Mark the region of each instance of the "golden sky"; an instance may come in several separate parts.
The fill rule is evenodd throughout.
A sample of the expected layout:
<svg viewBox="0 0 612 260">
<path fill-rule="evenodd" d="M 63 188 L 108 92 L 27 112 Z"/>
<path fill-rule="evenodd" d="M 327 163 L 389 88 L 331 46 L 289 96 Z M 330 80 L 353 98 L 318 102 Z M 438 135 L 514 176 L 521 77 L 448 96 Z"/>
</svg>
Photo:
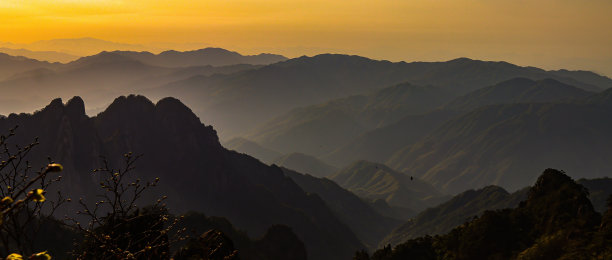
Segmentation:
<svg viewBox="0 0 612 260">
<path fill-rule="evenodd" d="M 561 68 L 594 70 L 612 77 L 612 1 L 608 0 L 198 0 L 0 0 L 0 42 L 24 43 L 59 38 L 93 37 L 111 41 L 177 49 L 199 46 L 217 46 L 248 54 L 267 52 L 278 53 L 291 57 L 329 52 L 355 54 L 380 59 L 414 61 L 446 60 L 458 57 L 466 57 L 489 60 L 505 60 L 521 65 L 531 65 L 552 69 Z"/>
</svg>

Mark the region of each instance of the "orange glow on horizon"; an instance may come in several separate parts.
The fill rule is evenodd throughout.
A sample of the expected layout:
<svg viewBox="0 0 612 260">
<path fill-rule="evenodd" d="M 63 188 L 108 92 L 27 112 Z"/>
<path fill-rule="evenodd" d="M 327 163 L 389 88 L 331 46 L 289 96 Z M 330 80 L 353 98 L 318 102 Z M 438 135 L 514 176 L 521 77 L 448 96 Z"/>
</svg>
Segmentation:
<svg viewBox="0 0 612 260">
<path fill-rule="evenodd" d="M 208 0 L 198 1 L 176 0 L 172 1 L 150 0 L 0 0 L 0 42 L 29 43 L 47 39 L 93 37 L 111 41 L 143 45 L 150 50 L 179 49 L 183 46 L 217 46 L 249 54 L 263 52 L 279 53 L 291 57 L 327 52 L 356 54 L 378 59 L 399 60 L 446 60 L 462 56 L 490 60 L 505 60 L 522 65 L 531 65 L 549 68 L 589 69 L 612 75 L 612 36 L 609 32 L 612 22 L 608 15 L 612 9 L 612 2 L 604 0 L 581 1 L 565 0 L 528 1 L 524 0 L 381 0 L 377 1 L 319 0 Z"/>
</svg>

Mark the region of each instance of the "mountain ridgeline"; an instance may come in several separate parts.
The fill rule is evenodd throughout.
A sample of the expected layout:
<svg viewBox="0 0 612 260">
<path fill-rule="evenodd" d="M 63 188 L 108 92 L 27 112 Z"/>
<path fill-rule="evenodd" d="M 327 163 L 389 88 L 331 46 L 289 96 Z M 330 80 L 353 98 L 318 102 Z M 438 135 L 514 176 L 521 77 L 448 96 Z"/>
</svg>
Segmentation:
<svg viewBox="0 0 612 260">
<path fill-rule="evenodd" d="M 457 195 L 448 201 L 427 209 L 421 212 L 416 216 L 392 231 L 379 243 L 379 248 L 389 245 L 396 245 L 409 239 L 413 239 L 427 235 L 437 235 L 446 234 L 454 228 L 473 218 L 482 215 L 484 211 L 517 207 L 521 201 L 527 198 L 527 193 L 528 189 L 522 189 L 511 194 L 502 188 L 497 186 L 488 186 L 478 190 L 468 190 Z"/>
<path fill-rule="evenodd" d="M 602 105 L 567 103 L 527 103 L 485 106 L 448 121 L 414 144 L 395 153 L 387 162 L 391 167 L 420 177 L 446 192 L 455 193 L 474 187 L 497 184 L 513 191 L 526 186 L 537 178 L 531 173 L 548 165 L 566 169 L 577 177 L 593 178 L 607 176 L 611 171 L 607 150 L 612 141 L 608 133 L 612 130 L 612 126 L 606 118 L 612 117 L 612 110 Z"/>
<path fill-rule="evenodd" d="M 327 54 L 296 58 L 240 73 L 218 77 L 208 77 L 196 76 L 168 84 L 164 86 L 144 93 L 152 97 L 176 96 L 192 107 L 207 121 L 218 127 L 225 138 L 247 133 L 251 129 L 262 123 L 281 115 L 295 108 L 326 102 L 330 100 L 355 95 L 360 95 L 386 87 L 408 82 L 417 86 L 435 86 L 452 95 L 462 95 L 474 90 L 518 77 L 523 77 L 535 80 L 550 78 L 590 91 L 599 91 L 612 85 L 612 81 L 594 74 L 588 77 L 580 73 L 582 81 L 570 77 L 574 72 L 568 72 L 561 76 L 553 71 L 547 71 L 531 67 L 522 67 L 503 62 L 489 62 L 466 59 L 458 59 L 445 62 L 398 62 L 378 61 L 356 56 Z"/>
<path fill-rule="evenodd" d="M 248 133 L 259 125 L 298 107 L 307 106 L 353 95 L 362 95 L 407 82 L 416 86 L 433 86 L 437 88 L 421 88 L 424 101 L 428 100 L 427 91 L 441 90 L 440 99 L 462 95 L 480 88 L 494 85 L 502 81 L 520 77 L 538 80 L 550 78 L 589 91 L 599 91 L 612 85 L 612 80 L 593 73 L 581 71 L 548 71 L 531 67 L 522 67 L 503 62 L 488 62 L 463 58 L 444 62 L 394 62 L 373 60 L 357 56 L 328 54 L 290 59 L 277 55 L 265 54 L 250 56 L 216 48 L 208 48 L 199 50 L 182 52 L 168 51 L 157 54 L 129 51 L 103 52 L 76 60 L 66 64 L 41 62 L 13 57 L 4 60 L 8 68 L 0 83 L 3 100 L 12 101 L 11 106 L 0 107 L 0 114 L 24 111 L 32 111 L 48 102 L 48 95 L 68 98 L 78 94 L 87 101 L 89 111 L 99 112 L 117 96 L 133 93 L 144 94 L 156 100 L 169 96 L 177 97 L 192 108 L 205 121 L 214 125 L 225 139 Z M 392 121 L 398 119 L 396 114 L 379 113 L 386 110 L 373 110 L 371 114 L 363 115 Z M 405 103 L 403 108 L 414 112 L 421 108 L 411 108 L 409 103 Z M 379 99 L 385 102 L 395 102 L 391 99 Z M 301 151 L 279 151 L 284 154 Z M 413 99 L 415 105 L 420 104 L 418 99 Z M 386 108 L 378 103 L 374 103 L 379 108 Z M 388 92 L 392 97 L 401 95 Z M 237 66 L 246 63 L 251 66 Z"/>
<path fill-rule="evenodd" d="M 197 75 L 206 76 L 236 72 L 251 69 L 268 64 L 286 60 L 282 55 L 264 54 L 248 56 L 218 48 L 207 48 L 198 50 L 185 52 L 167 51 L 156 55 L 148 52 L 116 51 L 110 52 L 104 51 L 94 55 L 79 58 L 65 64 L 44 62 L 23 57 L 15 57 L 0 53 L 0 89 L 3 94 L 0 113 L 21 112 L 32 111 L 48 102 L 48 95 L 57 96 L 67 98 L 78 94 L 88 101 L 88 105 L 100 112 L 102 107 L 106 107 L 117 96 L 132 93 L 136 93 L 143 89 L 154 88 L 168 83 Z M 39 89 L 46 89 L 42 94 Z M 28 99 L 23 98 L 28 95 Z"/>
<path fill-rule="evenodd" d="M 168 206 L 175 212 L 194 210 L 213 216 L 224 216 L 238 228 L 247 232 L 251 237 L 261 237 L 270 226 L 281 224 L 289 226 L 305 244 L 309 259 L 333 259 L 344 258 L 364 246 L 348 227 L 339 220 L 320 197 L 307 194 L 277 167 L 268 166 L 251 157 L 224 149 L 220 144 L 214 128 L 203 125 L 191 111 L 178 100 L 171 98 L 162 99 L 156 104 L 141 96 L 118 97 L 105 111 L 94 117 L 88 117 L 85 113 L 83 101 L 76 96 L 64 105 L 59 98 L 43 109 L 33 114 L 12 114 L 0 120 L 0 129 L 7 129 L 19 125 L 16 138 L 11 141 L 16 144 L 27 144 L 37 136 L 41 144 L 30 154 L 33 165 L 44 165 L 44 158 L 50 157 L 64 165 L 64 178 L 59 189 L 72 197 L 95 198 L 94 190 L 98 182 L 90 173 L 92 169 L 100 168 L 100 156 L 106 157 L 110 165 L 121 168 L 122 160 L 121 155 L 127 152 L 144 155 L 136 165 L 136 174 L 145 180 L 158 177 L 162 180 L 157 192 L 168 196 Z"/>
<path fill-rule="evenodd" d="M 177 259 L 209 258 L 230 259 L 350 259 L 407 259 L 575 259 L 584 256 L 610 258 L 612 162 L 612 79 L 585 71 L 550 71 L 500 62 L 480 61 L 463 58 L 442 62 L 389 62 L 348 55 L 327 54 L 289 59 L 275 54 L 244 55 L 215 47 L 186 52 L 166 51 L 158 54 L 134 51 L 105 51 L 62 64 L 0 54 L 0 115 L 0 134 L 18 126 L 6 147 L 10 151 L 34 143 L 27 159 L 34 169 L 48 165 L 48 158 L 63 164 L 62 181 L 46 192 L 51 200 L 58 189 L 71 198 L 84 198 L 85 204 L 93 203 L 100 178 L 90 172 L 107 164 L 114 168 L 123 167 L 125 152 L 138 155 L 133 178 L 161 180 L 154 193 L 143 197 L 145 206 L 165 194 L 171 214 L 186 213 L 183 224 L 193 231 L 192 239 L 173 247 Z M 75 213 L 77 204 L 60 208 L 57 214 Z M 30 114 L 11 112 L 30 111 L 45 107 Z"/>
<path fill-rule="evenodd" d="M 603 217 L 595 211 L 588 198 L 588 191 L 562 172 L 548 168 L 537 180 L 534 186 L 529 189 L 526 200 L 522 201 L 517 208 L 488 211 L 443 235 L 433 237 L 426 236 L 408 240 L 392 248 L 388 246 L 373 253 L 371 258 L 364 252 L 355 254 L 357 259 L 407 259 L 415 256 L 419 259 L 606 259 L 612 256 L 610 218 L 612 211 L 612 203 L 608 204 L 608 209 Z"/>
</svg>

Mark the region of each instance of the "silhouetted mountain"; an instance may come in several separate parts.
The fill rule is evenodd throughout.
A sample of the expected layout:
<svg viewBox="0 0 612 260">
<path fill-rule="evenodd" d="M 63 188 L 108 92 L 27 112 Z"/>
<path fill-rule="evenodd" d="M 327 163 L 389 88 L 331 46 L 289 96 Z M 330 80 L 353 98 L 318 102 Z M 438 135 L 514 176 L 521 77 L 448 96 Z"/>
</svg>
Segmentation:
<svg viewBox="0 0 612 260">
<path fill-rule="evenodd" d="M 84 57 L 65 65 L 55 68 L 54 72 L 48 71 L 41 73 L 35 72 L 33 77 L 32 72 L 22 74 L 16 77 L 0 82 L 0 90 L 4 95 L 15 99 L 22 100 L 22 104 L 16 107 L 0 107 L 0 111 L 6 111 L 29 112 L 48 101 L 50 93 L 55 97 L 71 97 L 75 95 L 83 96 L 94 107 L 106 105 L 116 96 L 130 93 L 132 88 L 127 87 L 132 82 L 140 79 L 153 77 L 162 74 L 171 73 L 171 69 L 155 67 L 109 52 L 103 52 L 94 56 Z"/>
<path fill-rule="evenodd" d="M 247 154 L 260 160 L 263 162 L 270 164 L 276 159 L 277 159 L 283 155 L 278 152 L 264 147 L 255 142 L 242 138 L 235 138 L 223 143 L 223 146 L 229 149 L 237 151 L 243 153 Z"/>
<path fill-rule="evenodd" d="M 67 63 L 75 60 L 79 58 L 79 56 L 69 54 L 55 51 L 33 51 L 26 49 L 20 48 L 22 49 L 14 49 L 10 48 L 0 47 L 0 52 L 5 53 L 12 56 L 21 56 L 41 61 L 54 62 Z"/>
<path fill-rule="evenodd" d="M 367 94 L 332 100 L 325 103 L 296 109 L 263 124 L 251 133 L 247 137 L 260 143 L 265 146 L 287 153 L 296 151 L 308 154 L 326 154 L 344 145 L 352 139 L 369 130 L 395 122 L 405 116 L 425 113 L 449 101 L 452 97 L 444 91 L 432 86 L 424 87 L 411 85 L 407 83 L 397 85 L 372 92 Z"/>
<path fill-rule="evenodd" d="M 552 74 L 561 77 L 570 78 L 592 85 L 597 86 L 601 89 L 606 90 L 604 89 L 612 88 L 612 83 L 608 77 L 597 74 L 590 71 L 583 71 L 581 70 L 577 71 L 572 71 L 563 69 L 548 72 Z"/>
<path fill-rule="evenodd" d="M 466 191 L 455 196 L 450 200 L 434 207 L 425 210 L 404 224 L 392 231 L 385 239 L 380 242 L 379 247 L 383 247 L 388 244 L 396 245 L 407 240 L 427 235 L 437 235 L 447 233 L 454 228 L 480 215 L 487 210 L 491 210 L 517 207 L 521 201 L 527 198 L 527 193 L 528 189 L 523 189 L 511 194 L 502 188 L 497 186 L 488 186 L 482 189 Z"/>
<path fill-rule="evenodd" d="M 437 204 L 446 198 L 432 186 L 416 177 L 410 176 L 404 174 L 393 170 L 382 164 L 373 163 L 365 161 L 357 161 L 343 169 L 328 177 L 344 188 L 354 193 L 358 196 L 372 200 L 380 199 L 384 199 L 389 205 L 408 208 L 418 211 Z"/>
<path fill-rule="evenodd" d="M 16 104 L 9 106 L 0 105 L 0 111 L 4 113 L 15 112 L 30 112 L 48 102 L 48 95 L 63 97 L 82 96 L 92 108 L 107 106 L 116 96 L 131 93 L 138 89 L 155 87 L 170 82 L 190 77 L 194 75 L 210 75 L 222 73 L 232 73 L 257 67 L 250 65 L 234 65 L 226 67 L 217 67 L 207 66 L 180 68 L 168 68 L 149 65 L 129 57 L 122 55 L 118 52 L 102 52 L 95 55 L 81 58 L 73 62 L 64 65 L 56 64 L 50 69 L 41 68 L 37 69 L 31 68 L 27 71 L 18 73 L 0 83 L 0 90 L 5 98 L 16 100 Z"/>
<path fill-rule="evenodd" d="M 347 144 L 326 155 L 321 157 L 322 160 L 329 162 L 335 165 L 346 165 L 357 160 L 367 160 L 379 163 L 383 163 L 389 159 L 394 153 L 404 148 L 412 145 L 448 120 L 460 114 L 458 112 L 446 110 L 437 110 L 432 112 L 420 115 L 415 115 L 407 116 L 395 123 L 369 131 L 353 139 Z"/>
<path fill-rule="evenodd" d="M 590 77 L 583 77 L 590 82 L 582 82 L 574 78 L 570 77 L 571 73 L 560 73 L 557 71 L 547 71 L 533 67 L 523 67 L 505 62 L 482 61 L 465 58 L 459 58 L 446 62 L 438 63 L 436 68 L 416 76 L 416 78 L 410 81 L 416 84 L 430 84 L 438 86 L 449 86 L 459 94 L 469 92 L 483 87 L 495 85 L 500 82 L 519 77 L 527 78 L 535 80 L 550 78 L 558 80 L 564 83 L 582 88 L 589 91 L 597 92 L 609 87 L 612 80 L 606 77 L 601 77 L 601 82 Z M 594 85 L 596 82 L 603 85 Z"/>
<path fill-rule="evenodd" d="M 2 99 L 12 101 L 17 107 L 0 111 L 5 114 L 14 111 L 31 111 L 45 103 L 49 95 L 67 98 L 77 95 L 82 96 L 91 108 L 99 108 L 110 104 L 115 96 L 131 93 L 149 94 L 157 100 L 167 96 L 177 96 L 183 100 L 208 122 L 214 123 L 224 136 L 229 137 L 244 133 L 260 124 L 283 114 L 292 109 L 324 102 L 332 99 L 367 93 L 388 86 L 409 82 L 424 86 L 432 85 L 458 95 L 516 77 L 536 79 L 552 78 L 568 84 L 582 88 L 595 89 L 591 84 L 535 68 L 514 66 L 510 64 L 478 61 L 463 59 L 444 62 L 393 63 L 386 61 L 376 61 L 356 56 L 336 55 L 320 55 L 313 57 L 302 57 L 272 64 L 253 70 L 226 70 L 232 75 L 212 75 L 215 73 L 202 73 L 186 68 L 168 68 L 184 61 L 185 65 L 203 64 L 204 56 L 219 62 L 218 57 L 247 57 L 220 49 L 205 49 L 191 52 L 168 52 L 157 55 L 146 53 L 118 51 L 100 53 L 60 66 L 56 74 L 45 74 L 35 73 L 34 77 L 24 74 L 9 81 L 0 82 L 0 91 L 4 94 Z M 570 74 L 606 86 L 607 78 L 579 73 Z M 99 42 L 94 39 L 67 40 L 76 50 L 92 42 Z M 270 55 L 250 57 L 256 60 L 261 58 L 266 60 Z M 10 71 L 6 77 L 25 71 Z M 383 109 L 383 113 L 373 114 L 371 118 L 387 114 Z M 367 124 L 368 129 L 378 126 Z M 119 46 L 107 50 L 123 49 Z M 185 72 L 176 74 L 177 69 Z M 77 46 L 79 42 L 84 42 L 82 46 Z"/>
<path fill-rule="evenodd" d="M 37 69 L 48 69 L 53 68 L 59 66 L 59 64 L 49 63 L 23 57 L 19 56 L 12 56 L 4 53 L 0 53 L 0 80 L 3 80 L 15 74 Z"/>
<path fill-rule="evenodd" d="M 113 42 L 89 37 L 85 37 L 83 38 L 73 38 L 59 39 L 43 40 L 25 44 L 2 43 L 3 47 L 17 49 L 22 48 L 34 51 L 56 51 L 78 56 L 86 56 L 95 54 L 103 51 L 126 50 L 136 51 L 146 49 L 142 45 Z"/>
<path fill-rule="evenodd" d="M 63 179 L 58 188 L 73 197 L 93 198 L 98 181 L 88 172 L 101 166 L 99 156 L 106 156 L 111 166 L 120 167 L 123 159 L 120 155 L 129 151 L 144 155 L 136 165 L 136 176 L 146 179 L 158 177 L 162 180 L 157 192 L 168 196 L 168 206 L 175 211 L 197 210 L 208 215 L 224 216 L 239 228 L 256 237 L 261 236 L 271 225 L 282 224 L 289 226 L 305 244 L 309 256 L 315 259 L 335 259 L 348 257 L 353 251 L 363 247 L 351 230 L 342 223 L 318 196 L 309 195 L 284 174 L 280 168 L 268 166 L 251 157 L 224 149 L 220 144 L 213 127 L 203 125 L 190 109 L 174 98 L 164 98 L 156 104 L 141 96 L 118 97 L 105 111 L 92 118 L 85 115 L 84 104 L 80 98 L 74 98 L 65 105 L 58 98 L 41 111 L 32 114 L 12 115 L 0 120 L 0 129 L 8 129 L 15 125 L 20 125 L 17 137 L 10 142 L 18 144 L 27 144 L 37 135 L 41 144 L 30 155 L 32 165 L 45 165 L 47 155 L 64 165 Z"/>
<path fill-rule="evenodd" d="M 593 95 L 593 93 L 560 82 L 552 79 L 547 79 L 535 81 L 525 78 L 516 78 L 491 86 L 476 90 L 454 100 L 445 106 L 446 109 L 464 111 L 469 111 L 482 106 L 499 104 L 528 103 L 555 102 L 572 100 L 584 98 Z"/>
<path fill-rule="evenodd" d="M 442 258 L 461 259 L 604 259 L 612 255 L 612 238 L 608 229 L 604 228 L 607 223 L 593 208 L 587 197 L 587 193 L 584 187 L 574 182 L 570 177 L 556 170 L 547 169 L 538 179 L 535 185 L 529 191 L 527 199 L 519 204 L 519 208 L 493 211 L 487 211 L 480 216 L 454 229 L 448 234 L 434 237 L 428 236 L 406 241 L 392 249 L 388 246 L 374 253 L 371 259 L 406 259 L 417 254 L 423 259 L 438 259 Z M 365 259 L 370 259 L 365 255 Z"/>
<path fill-rule="evenodd" d="M 612 143 L 609 133 L 612 129 L 612 123 L 603 119 L 612 117 L 612 110 L 603 106 L 584 104 L 514 104 L 483 107 L 446 122 L 431 133 L 412 146 L 399 151 L 388 161 L 388 165 L 403 172 L 420 177 L 446 192 L 455 193 L 470 188 L 495 184 L 511 190 L 526 186 L 536 178 L 532 173 L 549 166 L 567 169 L 576 177 L 591 178 L 606 176 L 612 171 L 610 153 L 606 152 Z"/>
<path fill-rule="evenodd" d="M 219 48 L 206 48 L 204 49 L 183 52 L 171 50 L 162 52 L 156 55 L 149 52 L 132 52 L 122 51 L 117 53 L 123 55 L 150 65 L 165 67 L 185 67 L 210 65 L 215 66 L 224 66 L 242 64 L 265 65 L 287 60 L 284 56 L 272 54 L 245 55 Z"/>
<path fill-rule="evenodd" d="M 380 240 L 394 228 L 401 224 L 401 221 L 392 218 L 386 217 L 378 213 L 371 207 L 354 194 L 342 188 L 331 180 L 324 178 L 319 178 L 306 174 L 306 175 L 284 168 L 283 170 L 286 176 L 290 177 L 294 181 L 305 191 L 320 196 L 338 217 L 351 228 L 362 242 L 370 249 L 374 249 Z"/>
<path fill-rule="evenodd" d="M 269 65 L 259 69 L 224 77 L 196 77 L 172 83 L 154 91 L 146 92 L 155 97 L 159 97 L 171 95 L 178 96 L 202 115 L 204 119 L 213 123 L 222 131 L 223 136 L 229 137 L 244 133 L 247 129 L 278 116 L 294 108 L 320 103 L 333 99 L 359 94 L 404 82 L 408 82 L 422 86 L 433 85 L 459 95 L 506 80 L 518 77 L 534 79 L 552 78 L 568 84 L 589 90 L 598 90 L 602 88 L 570 78 L 557 76 L 543 70 L 531 67 L 521 67 L 503 62 L 488 62 L 466 59 L 459 59 L 446 62 L 415 62 L 411 63 L 399 62 L 377 61 L 355 56 L 323 54 L 312 57 L 301 57 Z"/>
<path fill-rule="evenodd" d="M 280 166 L 303 173 L 309 174 L 316 177 L 326 177 L 337 171 L 338 169 L 323 162 L 314 157 L 305 154 L 299 153 L 292 153 L 276 159 L 273 163 Z"/>
</svg>

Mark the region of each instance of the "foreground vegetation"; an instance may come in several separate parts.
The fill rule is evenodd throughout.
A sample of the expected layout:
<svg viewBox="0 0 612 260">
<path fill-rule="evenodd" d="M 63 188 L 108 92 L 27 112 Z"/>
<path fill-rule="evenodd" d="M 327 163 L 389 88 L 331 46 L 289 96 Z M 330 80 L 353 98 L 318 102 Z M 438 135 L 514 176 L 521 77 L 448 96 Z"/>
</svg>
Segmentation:
<svg viewBox="0 0 612 260">
<path fill-rule="evenodd" d="M 529 192 L 528 198 L 515 209 L 506 209 L 486 212 L 482 215 L 454 229 L 448 234 L 436 236 L 427 236 L 411 239 L 392 248 L 388 246 L 376 251 L 370 257 L 366 251 L 357 252 L 354 258 L 359 260 L 370 259 L 382 260 L 399 259 L 612 259 L 612 196 L 608 200 L 608 210 L 602 215 L 596 212 L 588 198 L 588 192 L 582 185 L 578 184 L 562 171 L 547 168 Z"/>
</svg>

